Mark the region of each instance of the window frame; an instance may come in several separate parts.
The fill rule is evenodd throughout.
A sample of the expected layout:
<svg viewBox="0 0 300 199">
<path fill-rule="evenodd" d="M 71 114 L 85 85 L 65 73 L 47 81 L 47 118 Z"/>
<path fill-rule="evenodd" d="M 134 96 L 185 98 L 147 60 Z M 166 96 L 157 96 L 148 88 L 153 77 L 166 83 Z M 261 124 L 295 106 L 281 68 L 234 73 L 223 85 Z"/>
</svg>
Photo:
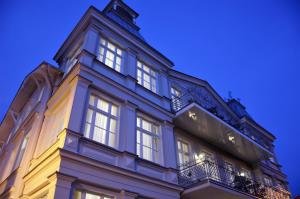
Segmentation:
<svg viewBox="0 0 300 199">
<path fill-rule="evenodd" d="M 101 144 L 117 149 L 119 145 L 119 133 L 120 129 L 121 109 L 121 104 L 112 99 L 106 96 L 97 93 L 93 91 L 91 93 L 90 91 L 86 100 L 86 107 L 85 114 L 82 127 L 82 131 L 85 138 L 89 139 Z M 98 113 L 107 117 L 106 130 L 101 127 L 95 126 L 96 116 L 97 112 Z M 102 130 L 105 130 L 105 142 L 103 143 L 94 139 L 94 131 L 95 127 L 96 127 Z M 106 112 L 102 110 L 97 107 L 98 100 L 106 101 L 104 102 L 108 103 L 108 112 Z M 87 137 L 86 127 L 88 114 L 89 109 L 90 110 L 92 111 L 91 120 L 91 122 L 88 122 L 90 126 L 89 132 Z M 115 133 L 114 133 L 110 131 L 110 127 L 111 121 L 112 119 L 116 120 L 116 128 Z M 109 145 L 110 134 L 113 133 L 115 137 L 114 140 L 114 146 Z M 117 110 L 116 111 L 116 116 L 112 115 L 112 106 L 115 106 Z M 95 100 L 93 105 L 90 104 L 90 100 L 91 96 L 94 96 Z"/>
<path fill-rule="evenodd" d="M 162 158 L 162 148 L 161 143 L 162 145 L 162 140 L 161 131 L 162 133 L 161 125 L 156 121 L 146 116 L 141 114 L 137 114 L 136 117 L 136 154 L 137 154 L 139 158 L 159 164 L 161 164 Z M 151 137 L 151 142 L 152 148 L 143 144 L 143 138 L 144 134 L 145 134 Z M 151 149 L 151 157 L 152 159 L 150 160 L 144 157 L 143 148 L 144 146 L 149 149 Z M 143 120 L 149 123 L 150 123 L 152 132 L 147 131 L 147 130 L 142 128 L 142 122 Z M 156 135 L 153 131 L 153 126 L 157 126 L 157 133 Z M 155 139 L 157 139 L 157 149 L 156 152 L 154 148 L 155 144 Z M 140 141 L 138 144 L 138 130 L 140 133 Z M 140 127 L 138 127 L 138 119 L 140 119 Z"/>
<path fill-rule="evenodd" d="M 98 61 L 99 61 L 117 72 L 121 73 L 123 72 L 124 54 L 124 50 L 118 45 L 114 42 L 113 42 L 109 39 L 100 35 L 99 42 L 98 40 L 97 52 L 96 56 Z M 107 56 L 107 52 L 109 52 L 113 54 L 113 60 L 108 59 L 112 62 L 112 66 L 108 65 L 106 62 Z M 115 49 L 114 51 L 108 47 L 109 45 L 109 44 L 115 47 Z M 117 58 L 120 58 L 120 64 L 118 64 L 117 63 Z M 103 48 L 103 53 L 101 56 L 101 48 Z M 117 69 L 117 64 L 121 68 Z M 119 55 L 118 50 L 120 50 L 120 54 Z M 104 41 L 104 44 L 102 44 L 102 41 Z M 101 57 L 102 55 L 102 59 Z"/>
<path fill-rule="evenodd" d="M 137 58 L 136 65 L 136 73 L 137 83 L 148 90 L 156 94 L 158 94 L 159 93 L 158 88 L 158 71 L 156 70 L 152 67 L 142 61 L 138 59 Z M 149 77 L 149 82 L 144 79 L 144 74 L 148 75 Z M 145 82 L 149 83 L 149 87 L 151 88 L 147 88 L 145 85 Z M 149 72 L 148 72 L 144 69 L 145 67 L 149 68 Z M 139 70 L 141 74 L 139 78 Z M 155 88 L 153 85 L 153 81 L 155 85 Z M 153 87 L 154 88 L 156 89 L 154 91 Z"/>
<path fill-rule="evenodd" d="M 177 139 L 177 144 L 176 142 L 177 150 L 177 154 L 179 155 L 177 155 L 179 167 L 183 167 L 187 165 L 192 161 L 192 156 L 191 158 L 192 152 L 190 143 L 182 139 Z M 186 155 L 187 155 L 188 159 L 188 162 L 184 163 L 185 162 L 181 163 L 180 162 L 180 153 L 182 156 L 182 160 L 184 160 L 183 156 Z M 184 152 L 183 149 L 183 144 L 187 145 L 188 152 Z M 180 144 L 181 148 L 181 150 L 179 149 L 178 144 Z M 183 154 L 184 153 L 186 154 Z"/>
</svg>

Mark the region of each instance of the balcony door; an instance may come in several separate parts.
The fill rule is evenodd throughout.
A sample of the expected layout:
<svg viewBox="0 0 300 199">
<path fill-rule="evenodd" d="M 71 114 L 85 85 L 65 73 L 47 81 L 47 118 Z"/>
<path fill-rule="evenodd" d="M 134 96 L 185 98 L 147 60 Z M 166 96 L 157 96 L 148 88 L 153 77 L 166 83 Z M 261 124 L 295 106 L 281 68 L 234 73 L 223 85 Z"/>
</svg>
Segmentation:
<svg viewBox="0 0 300 199">
<path fill-rule="evenodd" d="M 189 165 L 190 161 L 190 148 L 189 144 L 181 140 L 178 140 L 177 142 L 178 158 L 178 163 L 180 167 L 185 167 Z"/>
</svg>

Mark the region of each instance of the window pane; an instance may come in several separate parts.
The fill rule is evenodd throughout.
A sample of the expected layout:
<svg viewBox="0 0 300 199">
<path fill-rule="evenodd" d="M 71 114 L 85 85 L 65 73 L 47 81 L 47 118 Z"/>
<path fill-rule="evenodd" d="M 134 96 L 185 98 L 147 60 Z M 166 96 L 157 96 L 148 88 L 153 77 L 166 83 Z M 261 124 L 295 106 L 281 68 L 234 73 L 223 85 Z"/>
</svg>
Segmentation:
<svg viewBox="0 0 300 199">
<path fill-rule="evenodd" d="M 144 87 L 150 90 L 151 90 L 150 87 L 150 83 L 146 81 L 144 81 Z"/>
<path fill-rule="evenodd" d="M 93 106 L 95 105 L 95 96 L 91 95 L 89 99 L 89 104 Z"/>
<path fill-rule="evenodd" d="M 144 73 L 144 81 L 150 82 L 150 76 L 148 74 Z"/>
<path fill-rule="evenodd" d="M 137 118 L 137 127 L 140 127 L 140 122 L 141 120 L 138 116 Z"/>
<path fill-rule="evenodd" d="M 143 136 L 143 145 L 148 147 L 152 148 L 152 137 L 149 135 L 144 133 Z"/>
<path fill-rule="evenodd" d="M 147 66 L 143 65 L 144 67 L 143 66 L 144 71 L 148 72 L 149 74 L 150 72 L 150 68 Z"/>
<path fill-rule="evenodd" d="M 154 125 L 152 125 L 152 132 L 156 134 L 158 134 L 158 126 Z"/>
<path fill-rule="evenodd" d="M 140 144 L 140 139 L 141 141 L 140 137 L 140 133 L 141 135 L 140 131 L 137 131 L 137 143 Z"/>
<path fill-rule="evenodd" d="M 120 72 L 121 68 L 120 70 L 120 65 L 116 64 L 115 69 L 116 71 Z"/>
<path fill-rule="evenodd" d="M 109 144 L 108 145 L 112 147 L 115 147 L 115 133 L 109 133 Z"/>
<path fill-rule="evenodd" d="M 105 46 L 106 42 L 103 38 L 101 38 L 100 43 Z"/>
<path fill-rule="evenodd" d="M 117 52 L 117 54 L 121 56 L 122 54 L 122 49 L 121 51 L 118 47 Z"/>
<path fill-rule="evenodd" d="M 97 108 L 105 112 L 108 112 L 109 108 L 109 103 L 101 99 L 96 100 L 98 101 L 97 106 Z"/>
<path fill-rule="evenodd" d="M 178 141 L 177 143 L 178 151 L 181 151 L 181 143 Z"/>
<path fill-rule="evenodd" d="M 116 120 L 115 119 L 111 119 L 110 122 L 110 132 L 111 132 L 115 133 L 116 131 L 117 126 L 116 125 Z"/>
<path fill-rule="evenodd" d="M 151 124 L 148 122 L 144 120 L 142 120 L 142 127 L 143 129 L 148 131 L 151 132 Z"/>
<path fill-rule="evenodd" d="M 106 136 L 106 131 L 100 128 L 96 127 L 94 129 L 94 133 L 93 140 L 94 140 L 101 143 L 105 144 Z"/>
<path fill-rule="evenodd" d="M 105 62 L 105 64 L 111 68 L 113 68 L 113 61 L 109 59 L 106 59 Z"/>
<path fill-rule="evenodd" d="M 140 62 L 138 60 L 137 64 L 138 68 L 141 68 L 142 66 Z"/>
<path fill-rule="evenodd" d="M 121 58 L 120 57 L 116 57 L 116 64 L 121 65 Z"/>
<path fill-rule="evenodd" d="M 92 122 L 92 118 L 93 110 L 89 109 L 88 110 L 86 118 L 86 122 L 91 123 Z"/>
<path fill-rule="evenodd" d="M 140 156 L 140 145 L 141 144 L 137 143 L 137 147 L 136 152 L 137 150 L 137 155 Z"/>
<path fill-rule="evenodd" d="M 86 193 L 86 195 L 85 199 L 100 199 L 100 196 L 94 195 L 95 194 Z"/>
<path fill-rule="evenodd" d="M 90 138 L 90 126 L 91 128 L 90 124 L 86 123 L 84 131 L 85 138 L 86 137 Z"/>
<path fill-rule="evenodd" d="M 108 42 L 108 48 L 112 50 L 113 51 L 115 51 L 115 47 L 116 48 L 112 43 Z"/>
<path fill-rule="evenodd" d="M 117 114 L 118 111 L 118 108 L 114 105 L 112 105 L 111 108 L 111 113 L 113 116 L 117 116 L 118 112 Z"/>
<path fill-rule="evenodd" d="M 187 153 L 188 152 L 188 148 L 187 144 L 182 143 L 184 144 L 182 144 L 183 148 L 183 152 Z"/>
<path fill-rule="evenodd" d="M 143 158 L 148 160 L 152 161 L 152 150 L 150 148 L 143 146 Z"/>
<path fill-rule="evenodd" d="M 97 127 L 101 127 L 102 129 L 106 129 L 107 127 L 107 118 L 108 120 L 107 116 L 104 115 L 100 113 L 96 113 L 95 124 Z"/>
</svg>

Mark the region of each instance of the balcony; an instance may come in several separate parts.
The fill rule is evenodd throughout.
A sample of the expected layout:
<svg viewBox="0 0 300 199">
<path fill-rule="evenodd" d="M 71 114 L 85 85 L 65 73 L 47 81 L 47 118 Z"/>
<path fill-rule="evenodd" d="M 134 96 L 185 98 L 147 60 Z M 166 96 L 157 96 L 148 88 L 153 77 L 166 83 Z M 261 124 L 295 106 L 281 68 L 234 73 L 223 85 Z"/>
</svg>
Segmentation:
<svg viewBox="0 0 300 199">
<path fill-rule="evenodd" d="M 176 126 L 190 133 L 235 156 L 245 161 L 252 163 L 256 163 L 263 159 L 267 159 L 272 156 L 272 153 L 266 145 L 264 145 L 263 141 L 250 135 L 249 132 L 244 132 L 242 128 L 240 128 L 239 122 L 239 118 L 235 118 L 233 117 L 215 102 L 209 99 L 209 97 L 204 97 L 200 95 L 196 95 L 192 92 L 190 92 L 177 98 L 172 98 L 172 109 L 175 114 L 174 122 Z"/>
<path fill-rule="evenodd" d="M 238 172 L 231 170 L 225 168 L 210 161 L 205 160 L 201 162 L 191 162 L 180 167 L 178 175 L 178 183 L 185 188 L 184 192 L 182 194 L 182 199 L 197 199 L 200 194 L 203 198 L 218 199 L 218 198 L 227 199 L 261 198 L 268 199 L 289 199 L 291 194 L 287 191 L 282 189 L 272 187 L 268 187 L 249 178 L 242 172 Z"/>
</svg>

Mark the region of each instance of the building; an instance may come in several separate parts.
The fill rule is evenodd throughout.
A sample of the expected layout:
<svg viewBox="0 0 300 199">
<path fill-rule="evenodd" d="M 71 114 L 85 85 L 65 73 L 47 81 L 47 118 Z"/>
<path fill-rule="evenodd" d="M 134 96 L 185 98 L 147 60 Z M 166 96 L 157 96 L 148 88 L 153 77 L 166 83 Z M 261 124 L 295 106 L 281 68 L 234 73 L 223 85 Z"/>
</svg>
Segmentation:
<svg viewBox="0 0 300 199">
<path fill-rule="evenodd" d="M 112 0 L 101 12 L 93 7 L 89 8 L 58 51 L 54 58 L 59 67 L 54 67 L 44 61 L 26 77 L 11 104 L 0 126 L 0 198 L 46 199 L 134 199 L 191 199 L 280 198 L 291 198 L 287 186 L 287 177 L 282 172 L 274 151 L 275 136 L 258 124 L 247 112 L 245 107 L 236 99 L 223 100 L 207 82 L 172 69 L 174 65 L 170 60 L 152 47 L 144 40 L 135 21 L 139 14 L 120 0 Z"/>
</svg>

